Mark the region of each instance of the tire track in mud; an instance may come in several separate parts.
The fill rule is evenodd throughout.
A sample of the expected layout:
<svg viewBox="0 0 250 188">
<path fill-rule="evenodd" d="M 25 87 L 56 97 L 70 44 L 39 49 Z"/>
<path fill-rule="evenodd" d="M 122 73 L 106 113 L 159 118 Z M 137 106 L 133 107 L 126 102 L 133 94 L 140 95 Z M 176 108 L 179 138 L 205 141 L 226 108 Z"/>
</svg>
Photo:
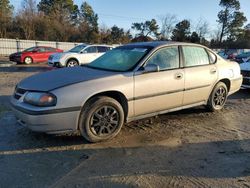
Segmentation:
<svg viewBox="0 0 250 188">
<path fill-rule="evenodd" d="M 71 187 L 81 187 L 81 181 L 84 188 L 85 182 L 93 185 L 125 187 L 215 187 L 249 187 L 248 182 L 250 182 L 249 149 L 248 142 L 240 142 L 250 138 L 250 107 L 250 99 L 247 93 L 241 91 L 228 101 L 223 111 L 215 113 L 208 112 L 203 108 L 195 108 L 167 114 L 134 122 L 124 126 L 122 131 L 115 139 L 103 144 L 98 144 L 86 147 L 79 145 L 78 149 L 92 149 L 90 158 L 83 160 L 77 160 L 76 165 L 60 176 L 53 180 L 52 186 L 57 184 L 59 188 L 65 186 L 71 181 L 77 184 L 72 184 Z M 6 135 L 11 137 L 10 141 L 0 140 L 2 149 L 6 150 L 30 147 L 33 148 L 49 146 L 51 151 L 58 152 L 56 148 L 61 149 L 63 145 L 67 145 L 67 141 L 60 141 L 62 146 L 57 146 L 55 142 L 58 140 L 47 137 L 40 136 L 36 139 L 23 129 L 11 124 L 2 129 L 2 139 Z M 115 146 L 117 148 L 116 152 L 111 152 L 113 158 L 106 165 L 122 158 L 121 164 L 128 162 L 132 170 L 109 175 L 105 173 L 98 177 L 98 167 L 94 167 L 90 165 L 93 160 L 99 161 L 94 157 L 105 157 L 109 156 L 101 152 Z M 1 82 L 0 91 L 1 95 L 9 96 L 12 94 L 15 84 L 23 78 L 36 72 L 0 72 L 1 76 L 0 81 Z M 217 172 L 213 172 L 212 177 L 208 170 L 211 166 L 215 168 L 219 168 L 224 159 L 234 162 L 238 159 L 243 161 L 239 165 L 245 165 L 241 174 L 237 174 L 237 177 L 226 175 L 219 179 Z M 170 154 L 164 150 L 153 150 L 158 146 L 172 150 Z M 65 148 L 66 151 L 76 147 L 75 142 L 71 142 L 75 143 Z M 144 161 L 151 163 L 147 168 L 143 168 Z M 208 155 L 213 152 L 216 156 L 203 156 L 203 151 Z M 223 170 L 217 169 L 221 173 L 227 173 L 228 167 Z M 80 168 L 84 168 L 83 174 L 77 173 Z M 61 154 L 58 158 L 54 158 L 55 162 L 65 155 Z M 193 147 L 191 146 L 196 144 L 207 147 Z M 110 167 L 110 171 L 115 172 L 118 170 Z M 14 169 L 21 173 L 25 166 L 21 169 Z M 142 167 L 137 165 L 141 158 Z M 126 159 L 138 156 L 132 161 Z M 150 153 L 156 151 L 161 155 L 154 154 Z M 12 118 L 12 113 L 8 113 L 8 117 Z M 81 153 L 74 158 L 76 158 L 84 155 Z M 46 168 L 46 164 L 38 167 Z M 163 166 L 157 161 L 162 160 Z M 221 161 L 215 161 L 218 156 Z M 53 143 L 55 144 L 55 148 L 51 147 Z M 0 99 L 0 104 L 5 98 Z M 31 162 L 37 161 L 32 158 Z M 3 157 L 2 162 L 6 162 Z M 44 187 L 40 183 L 38 186 Z M 47 171 L 48 175 L 52 172 Z M 187 147 L 184 150 L 182 146 Z M 138 147 L 135 151 L 132 149 Z M 158 165 L 156 168 L 154 162 Z M 92 184 L 98 182 L 101 184 Z M 191 147 L 191 151 L 187 150 Z M 76 181 L 71 180 L 75 178 Z"/>
</svg>

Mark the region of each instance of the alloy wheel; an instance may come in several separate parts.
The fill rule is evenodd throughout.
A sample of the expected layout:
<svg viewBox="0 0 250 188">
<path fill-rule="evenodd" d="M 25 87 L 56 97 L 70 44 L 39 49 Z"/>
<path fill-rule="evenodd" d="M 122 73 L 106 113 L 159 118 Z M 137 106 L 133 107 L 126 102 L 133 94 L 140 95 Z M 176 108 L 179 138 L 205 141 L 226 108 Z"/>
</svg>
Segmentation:
<svg viewBox="0 0 250 188">
<path fill-rule="evenodd" d="M 227 96 L 227 92 L 225 88 L 223 87 L 219 87 L 214 94 L 213 99 L 213 103 L 215 107 L 220 107 L 224 106 L 224 105 L 226 101 Z"/>
<path fill-rule="evenodd" d="M 78 63 L 74 61 L 69 61 L 67 65 L 69 67 L 79 66 L 78 65 Z"/>
<path fill-rule="evenodd" d="M 93 134 L 99 137 L 107 136 L 112 134 L 117 128 L 119 125 L 119 114 L 118 112 L 114 107 L 110 106 L 104 106 L 102 107 L 97 109 L 92 115 L 90 121 L 90 127 Z"/>
<path fill-rule="evenodd" d="M 30 57 L 26 57 L 25 60 L 26 65 L 27 64 L 31 64 L 32 63 L 32 59 Z"/>
</svg>

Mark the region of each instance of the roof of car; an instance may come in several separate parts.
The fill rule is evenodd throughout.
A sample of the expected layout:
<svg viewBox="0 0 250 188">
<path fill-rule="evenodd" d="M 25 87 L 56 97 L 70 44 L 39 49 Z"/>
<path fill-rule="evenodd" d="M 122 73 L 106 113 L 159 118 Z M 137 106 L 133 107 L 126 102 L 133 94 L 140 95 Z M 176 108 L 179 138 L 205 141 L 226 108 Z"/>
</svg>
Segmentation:
<svg viewBox="0 0 250 188">
<path fill-rule="evenodd" d="M 168 45 L 174 45 L 172 44 L 177 45 L 197 45 L 199 44 L 189 43 L 182 42 L 166 41 L 154 41 L 150 42 L 142 42 L 130 43 L 124 46 L 130 45 L 143 46 L 148 46 L 156 48 L 154 47 L 156 47 Z"/>
<path fill-rule="evenodd" d="M 111 45 L 103 44 L 89 44 L 86 46 L 100 46 L 109 47 L 113 47 Z"/>
<path fill-rule="evenodd" d="M 54 48 L 56 47 L 46 46 L 35 46 L 33 47 L 42 48 Z"/>
</svg>

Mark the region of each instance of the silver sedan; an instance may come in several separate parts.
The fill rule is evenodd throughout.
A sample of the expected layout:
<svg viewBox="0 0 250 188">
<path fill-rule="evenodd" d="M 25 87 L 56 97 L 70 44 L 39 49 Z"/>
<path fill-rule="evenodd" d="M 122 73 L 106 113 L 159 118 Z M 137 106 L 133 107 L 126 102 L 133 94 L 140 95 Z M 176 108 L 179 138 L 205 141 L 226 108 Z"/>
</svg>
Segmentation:
<svg viewBox="0 0 250 188">
<path fill-rule="evenodd" d="M 214 111 L 220 110 L 224 107 L 227 97 L 240 89 L 242 78 L 239 65 L 234 62 L 229 62 L 223 59 L 211 50 L 203 46 L 194 44 L 170 42 L 151 42 L 147 43 L 136 43 L 118 47 L 85 66 L 50 71 L 32 76 L 23 80 L 17 85 L 11 101 L 12 106 L 19 123 L 35 131 L 53 134 L 76 131 L 80 131 L 84 138 L 91 142 L 97 142 L 115 137 L 119 132 L 124 122 L 127 122 L 156 115 L 201 105 L 205 105 L 209 110 Z"/>
</svg>

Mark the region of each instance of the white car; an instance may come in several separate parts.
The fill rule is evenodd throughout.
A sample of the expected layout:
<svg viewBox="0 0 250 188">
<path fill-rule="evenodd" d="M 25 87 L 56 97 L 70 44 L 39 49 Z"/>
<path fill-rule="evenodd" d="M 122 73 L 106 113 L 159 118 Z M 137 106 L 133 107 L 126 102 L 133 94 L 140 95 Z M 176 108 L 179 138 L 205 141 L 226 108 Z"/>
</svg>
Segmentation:
<svg viewBox="0 0 250 188">
<path fill-rule="evenodd" d="M 92 45 L 83 44 L 79 45 L 66 52 L 60 53 L 56 53 L 51 55 L 48 59 L 48 65 L 54 67 L 72 67 L 77 66 L 82 64 L 86 64 L 91 62 L 113 48 L 112 46 L 104 45 Z"/>
<path fill-rule="evenodd" d="M 246 88 L 250 88 L 250 60 L 247 62 L 245 62 L 240 64 L 241 71 L 242 77 L 243 75 L 243 80 L 242 87 Z"/>
</svg>

